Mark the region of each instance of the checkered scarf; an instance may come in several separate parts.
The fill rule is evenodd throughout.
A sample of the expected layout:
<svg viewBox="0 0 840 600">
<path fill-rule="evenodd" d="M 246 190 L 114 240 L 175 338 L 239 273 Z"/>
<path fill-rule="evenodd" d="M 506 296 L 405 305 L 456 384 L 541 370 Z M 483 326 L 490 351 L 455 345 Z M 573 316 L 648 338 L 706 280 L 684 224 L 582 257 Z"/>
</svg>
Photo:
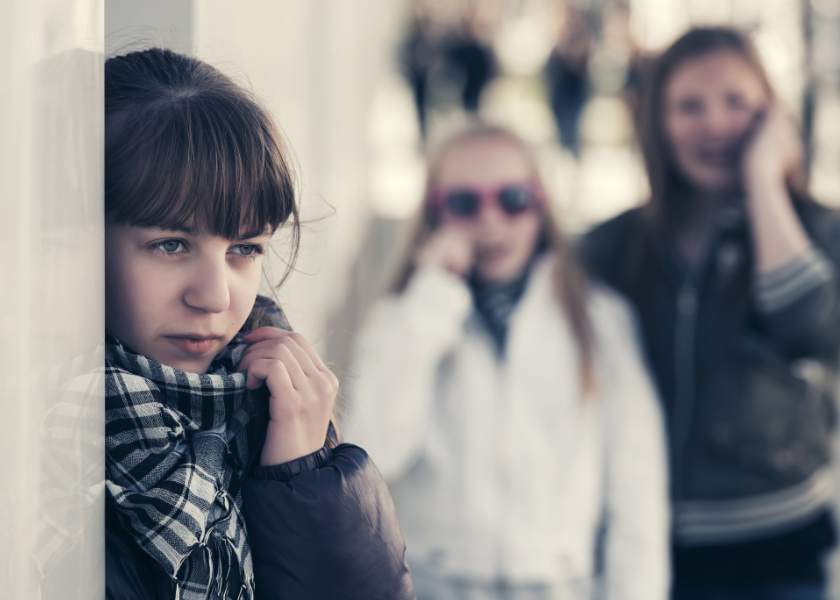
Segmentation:
<svg viewBox="0 0 840 600">
<path fill-rule="evenodd" d="M 262 448 L 269 416 L 266 387 L 253 391 L 246 390 L 246 374 L 234 372 L 247 346 L 239 333 L 213 361 L 207 374 L 186 373 L 132 352 L 111 336 L 106 336 L 106 485 L 109 502 L 113 503 L 124 527 L 138 543 L 173 579 L 176 599 L 190 600 L 221 599 L 252 599 L 254 594 L 253 568 L 241 505 L 241 480 Z M 257 298 L 265 312 L 267 302 L 278 314 L 275 323 L 289 328 L 278 307 L 265 298 Z M 238 589 L 229 588 L 238 581 Z"/>
<path fill-rule="evenodd" d="M 476 310 L 483 318 L 484 323 L 496 344 L 497 351 L 502 356 L 505 352 L 508 329 L 510 319 L 526 289 L 533 264 L 533 260 L 520 276 L 511 282 L 503 284 L 495 284 L 483 282 L 473 279 L 469 282 Z"/>
</svg>

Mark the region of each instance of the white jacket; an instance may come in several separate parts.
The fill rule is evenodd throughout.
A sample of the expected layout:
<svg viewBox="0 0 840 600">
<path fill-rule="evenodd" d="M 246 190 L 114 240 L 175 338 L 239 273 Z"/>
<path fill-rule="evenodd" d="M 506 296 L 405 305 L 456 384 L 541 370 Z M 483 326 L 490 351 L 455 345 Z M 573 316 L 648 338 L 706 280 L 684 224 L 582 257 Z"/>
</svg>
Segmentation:
<svg viewBox="0 0 840 600">
<path fill-rule="evenodd" d="M 606 518 L 605 575 L 607 599 L 665 600 L 668 589 L 668 508 L 663 425 L 658 402 L 640 355 L 628 308 L 617 296 L 599 288 L 590 293 L 589 309 L 596 337 L 595 369 L 597 385 L 596 393 L 582 398 L 576 341 L 551 289 L 551 261 L 543 258 L 535 267 L 524 294 L 511 317 L 504 360 L 500 362 L 491 338 L 472 309 L 469 289 L 462 280 L 441 271 L 419 270 L 403 294 L 377 303 L 360 335 L 345 439 L 365 447 L 389 484 L 406 541 L 408 560 L 438 574 L 487 581 L 502 577 L 513 583 L 580 586 L 592 577 L 597 531 L 602 518 Z"/>
</svg>

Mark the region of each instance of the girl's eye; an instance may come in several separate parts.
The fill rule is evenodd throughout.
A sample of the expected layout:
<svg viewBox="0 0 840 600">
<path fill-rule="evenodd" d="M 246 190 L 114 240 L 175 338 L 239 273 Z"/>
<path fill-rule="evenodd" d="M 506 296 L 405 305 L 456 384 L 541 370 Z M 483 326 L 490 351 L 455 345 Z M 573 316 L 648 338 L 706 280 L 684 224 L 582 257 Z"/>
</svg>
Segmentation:
<svg viewBox="0 0 840 600">
<path fill-rule="evenodd" d="M 184 244 L 180 240 L 170 239 L 172 240 L 167 240 L 154 244 L 154 247 L 163 251 L 167 253 L 173 254 L 178 252 L 183 249 Z"/>
<path fill-rule="evenodd" d="M 262 248 L 256 245 L 249 245 L 241 244 L 232 247 L 231 252 L 247 257 L 255 257 L 258 255 L 263 253 Z"/>
<path fill-rule="evenodd" d="M 679 112 L 685 115 L 697 115 L 703 112 L 703 104 L 701 100 L 693 98 L 682 100 L 678 105 Z"/>
</svg>

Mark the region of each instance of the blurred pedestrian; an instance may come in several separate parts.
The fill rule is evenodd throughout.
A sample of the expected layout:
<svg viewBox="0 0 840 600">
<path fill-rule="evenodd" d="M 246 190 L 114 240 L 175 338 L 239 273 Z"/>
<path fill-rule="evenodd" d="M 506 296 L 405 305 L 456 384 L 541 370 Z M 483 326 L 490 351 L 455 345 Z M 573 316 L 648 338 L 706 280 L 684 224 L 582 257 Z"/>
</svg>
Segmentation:
<svg viewBox="0 0 840 600">
<path fill-rule="evenodd" d="M 416 4 L 414 16 L 410 28 L 409 34 L 400 47 L 399 62 L 403 73 L 411 87 L 421 135 L 425 139 L 427 131 L 427 125 L 426 121 L 429 96 L 429 75 L 432 68 L 439 59 L 440 50 L 438 41 L 433 33 L 431 19 L 426 13 L 423 6 Z"/>
<path fill-rule="evenodd" d="M 561 144 L 576 157 L 580 154 L 579 122 L 589 94 L 588 68 L 592 42 L 592 32 L 583 12 L 572 7 L 567 7 L 564 16 L 563 25 L 556 44 L 549 56 L 544 73 L 549 95 L 549 102 Z"/>
<path fill-rule="evenodd" d="M 640 313 L 645 345 L 667 415 L 674 519 L 673 552 L 675 599 L 825 599 L 822 559 L 835 540 L 829 467 L 831 436 L 835 423 L 835 374 L 840 346 L 840 215 L 810 199 L 802 182 L 802 147 L 797 129 L 778 101 L 752 43 L 740 32 L 726 28 L 699 28 L 687 32 L 657 59 L 644 90 L 641 137 L 651 189 L 650 202 L 597 227 L 583 239 L 581 254 L 592 270 L 627 296 Z"/>
<path fill-rule="evenodd" d="M 466 112 L 474 114 L 478 112 L 481 93 L 496 74 L 496 60 L 492 47 L 483 40 L 479 34 L 478 8 L 474 5 L 466 9 L 461 19 L 460 25 L 445 42 L 444 55 L 447 70 L 452 74 L 461 92 L 461 105 Z"/>
<path fill-rule="evenodd" d="M 655 394 L 637 348 L 630 311 L 617 296 L 586 281 L 552 212 L 531 153 L 520 139 L 502 129 L 478 125 L 452 138 L 432 157 L 425 203 L 391 294 L 375 306 L 360 334 L 348 438 L 366 445 L 389 483 L 407 543 L 407 553 L 419 599 L 550 599 L 591 597 L 598 532 L 604 527 L 604 578 L 608 598 L 663 600 L 668 592 L 667 550 L 668 522 L 663 427 Z"/>
</svg>

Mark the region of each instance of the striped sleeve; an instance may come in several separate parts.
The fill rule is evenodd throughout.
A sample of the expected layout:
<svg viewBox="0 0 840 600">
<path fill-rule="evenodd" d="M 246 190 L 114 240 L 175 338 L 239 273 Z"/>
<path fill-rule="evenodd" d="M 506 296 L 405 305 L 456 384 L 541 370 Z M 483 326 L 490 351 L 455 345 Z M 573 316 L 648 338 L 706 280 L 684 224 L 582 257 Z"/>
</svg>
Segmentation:
<svg viewBox="0 0 840 600">
<path fill-rule="evenodd" d="M 806 252 L 797 256 L 785 264 L 775 269 L 765 272 L 757 272 L 754 281 L 756 297 L 756 303 L 759 310 L 766 314 L 776 312 L 788 307 L 831 279 L 833 275 L 833 268 L 830 262 L 818 248 L 811 248 Z"/>
</svg>

